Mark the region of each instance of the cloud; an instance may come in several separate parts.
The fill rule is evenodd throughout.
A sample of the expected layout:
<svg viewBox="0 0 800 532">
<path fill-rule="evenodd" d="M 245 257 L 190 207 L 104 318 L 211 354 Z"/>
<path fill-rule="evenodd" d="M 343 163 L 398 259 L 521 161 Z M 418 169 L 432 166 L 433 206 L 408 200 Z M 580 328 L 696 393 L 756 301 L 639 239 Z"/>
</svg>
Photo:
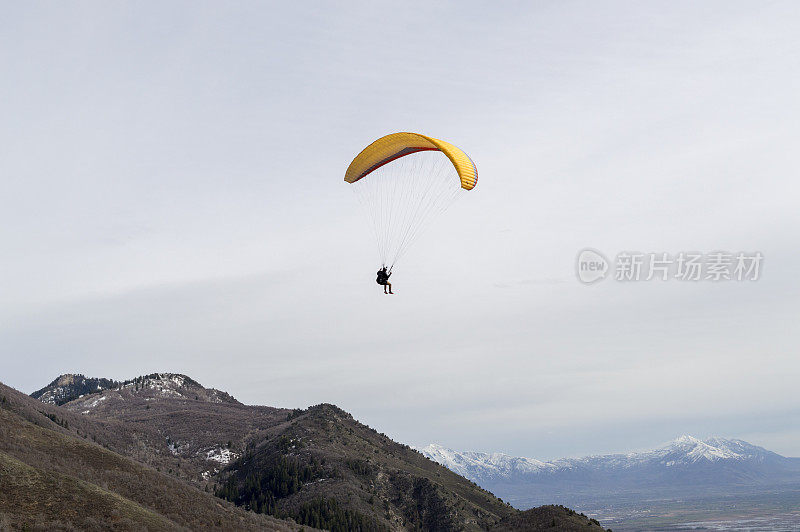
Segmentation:
<svg viewBox="0 0 800 532">
<path fill-rule="evenodd" d="M 795 4 L 722 3 L 714 6 L 591 6 L 466 4 L 459 9 L 425 3 L 401 12 L 379 5 L 220 6 L 203 2 L 157 6 L 12 6 L 3 23 L 0 69 L 10 74 L 0 101 L 3 191 L 0 201 L 0 237 L 4 250 L 0 288 L 0 340 L 4 382 L 31 392 L 65 371 L 120 378 L 158 371 L 180 371 L 249 402 L 293 407 L 332 401 L 402 441 L 554 457 L 571 441 L 567 454 L 624 450 L 625 443 L 646 447 L 681 433 L 758 434 L 800 455 L 797 439 L 759 421 L 759 412 L 773 412 L 788 425 L 795 421 L 794 398 L 781 379 L 798 374 L 797 331 L 785 325 L 796 316 L 798 215 L 795 144 L 798 132 Z M 394 271 L 395 299 L 385 298 L 374 281 L 375 255 L 367 223 L 342 178 L 350 158 L 374 138 L 397 130 L 419 130 L 457 143 L 477 162 L 481 183 L 423 235 Z M 765 253 L 763 278 L 753 284 L 580 284 L 574 277 L 574 256 L 589 245 L 605 252 L 740 249 Z"/>
</svg>

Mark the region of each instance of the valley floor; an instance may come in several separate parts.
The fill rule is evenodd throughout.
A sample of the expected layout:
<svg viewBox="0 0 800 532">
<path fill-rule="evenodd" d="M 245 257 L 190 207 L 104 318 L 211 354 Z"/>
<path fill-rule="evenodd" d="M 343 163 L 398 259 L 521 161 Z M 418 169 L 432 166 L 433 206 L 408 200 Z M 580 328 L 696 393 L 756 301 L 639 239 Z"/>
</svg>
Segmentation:
<svg viewBox="0 0 800 532">
<path fill-rule="evenodd" d="M 575 508 L 599 520 L 616 532 L 648 530 L 713 530 L 736 531 L 767 531 L 786 532 L 800 530 L 800 485 L 784 490 L 757 494 L 715 495 L 706 497 L 674 498 L 643 500 L 616 498 L 613 502 L 599 500 L 591 503 L 575 504 Z"/>
</svg>

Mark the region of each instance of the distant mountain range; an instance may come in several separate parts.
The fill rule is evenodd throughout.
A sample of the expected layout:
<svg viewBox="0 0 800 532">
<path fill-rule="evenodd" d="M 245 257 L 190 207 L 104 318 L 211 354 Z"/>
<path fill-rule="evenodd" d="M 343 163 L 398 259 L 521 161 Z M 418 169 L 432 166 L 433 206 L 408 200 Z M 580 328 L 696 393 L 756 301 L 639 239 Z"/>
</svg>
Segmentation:
<svg viewBox="0 0 800 532">
<path fill-rule="evenodd" d="M 546 461 L 497 453 L 459 452 L 435 444 L 419 449 L 422 454 L 522 508 L 546 503 L 553 500 L 564 501 L 568 504 L 583 505 L 588 500 L 617 495 L 641 493 L 646 495 L 679 493 L 685 495 L 712 490 L 733 491 L 749 491 L 793 483 L 800 483 L 800 458 L 788 458 L 741 440 L 717 438 L 700 439 L 685 435 L 654 450 L 635 453 L 568 458 Z"/>
<path fill-rule="evenodd" d="M 297 530 L 300 526 L 332 530 L 570 530 L 603 531 L 598 521 L 561 506 L 550 505 L 521 512 L 470 481 L 364 425 L 334 405 L 323 404 L 295 410 L 244 405 L 226 393 L 205 387 L 183 374 L 155 373 L 124 381 L 64 374 L 30 397 L 0 383 L 0 529 L 73 529 L 160 530 L 216 528 L 226 530 Z"/>
</svg>

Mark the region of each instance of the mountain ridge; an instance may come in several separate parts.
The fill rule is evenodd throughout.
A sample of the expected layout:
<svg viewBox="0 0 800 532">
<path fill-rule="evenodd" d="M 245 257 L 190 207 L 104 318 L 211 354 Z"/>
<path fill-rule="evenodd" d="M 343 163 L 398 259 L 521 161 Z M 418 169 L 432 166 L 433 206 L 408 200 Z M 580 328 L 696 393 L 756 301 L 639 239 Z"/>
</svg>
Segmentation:
<svg viewBox="0 0 800 532">
<path fill-rule="evenodd" d="M 326 529 L 398 530 L 415 529 L 460 530 L 535 529 L 546 514 L 564 525 L 564 530 L 604 530 L 587 516 L 558 507 L 527 513 L 521 513 L 486 490 L 356 420 L 351 414 L 329 403 L 296 410 L 242 404 L 226 393 L 204 388 L 184 374 L 156 373 L 121 382 L 112 380 L 108 387 L 85 378 L 58 378 L 38 395 L 46 400 L 73 398 L 59 405 L 38 402 L 40 408 L 28 403 L 23 415 L 67 436 L 93 440 L 107 449 L 133 459 L 195 489 L 211 493 L 251 513 L 292 519 L 299 524 Z M 87 384 L 95 388 L 83 394 Z"/>
<path fill-rule="evenodd" d="M 213 402 L 239 402 L 225 392 L 211 388 L 206 388 L 193 379 L 184 374 L 168 372 L 164 373 L 153 373 L 136 377 L 128 380 L 118 381 L 112 379 L 87 377 L 82 374 L 62 374 L 46 386 L 29 395 L 43 402 L 60 406 L 85 396 L 101 393 L 106 390 L 121 390 L 134 387 L 137 391 L 141 388 L 150 388 L 178 396 L 185 395 L 190 398 L 194 391 L 203 391 L 204 399 Z"/>
<path fill-rule="evenodd" d="M 168 463 L 156 460 L 149 464 L 125 453 L 129 445 L 135 446 L 139 435 L 122 424 L 112 421 L 92 420 L 61 407 L 42 402 L 0 383 L 0 477 L 4 486 L 0 493 L 0 528 L 42 530 L 75 528 L 93 530 L 113 528 L 119 530 L 174 530 L 217 528 L 249 530 L 297 530 L 295 524 L 268 516 L 251 514 L 204 491 L 200 486 L 187 483 L 171 470 Z"/>
<path fill-rule="evenodd" d="M 81 396 L 117 386 L 119 383 L 111 379 L 86 377 L 82 374 L 62 374 L 46 386 L 30 394 L 30 396 L 48 404 L 60 405 Z"/>
</svg>

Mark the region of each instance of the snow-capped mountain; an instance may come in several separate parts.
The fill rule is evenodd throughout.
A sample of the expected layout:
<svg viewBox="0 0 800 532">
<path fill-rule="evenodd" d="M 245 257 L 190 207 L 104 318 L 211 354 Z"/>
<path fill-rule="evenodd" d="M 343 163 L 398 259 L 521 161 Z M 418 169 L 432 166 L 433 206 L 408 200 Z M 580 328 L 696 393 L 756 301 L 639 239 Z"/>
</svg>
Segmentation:
<svg viewBox="0 0 800 532">
<path fill-rule="evenodd" d="M 513 502 L 525 497 L 533 504 L 547 503 L 547 498 L 559 494 L 590 496 L 614 492 L 677 490 L 687 491 L 702 488 L 732 489 L 738 487 L 800 481 L 800 458 L 787 458 L 742 440 L 718 438 L 700 439 L 685 435 L 651 451 L 541 461 L 533 458 L 511 456 L 500 453 L 458 452 L 433 443 L 417 451 L 502 497 Z"/>
<path fill-rule="evenodd" d="M 491 478 L 499 479 L 508 478 L 521 474 L 534 474 L 546 470 L 552 470 L 556 467 L 553 462 L 547 462 L 525 457 L 515 457 L 500 453 L 485 453 L 469 451 L 463 452 L 455 451 L 436 444 L 432 444 L 417 450 L 428 458 L 469 479 L 475 481 Z"/>
<path fill-rule="evenodd" d="M 437 444 L 432 444 L 418 450 L 427 457 L 476 482 L 485 478 L 506 479 L 521 475 L 532 475 L 551 474 L 564 471 L 628 469 L 646 466 L 657 466 L 672 468 L 702 463 L 712 463 L 721 461 L 763 463 L 774 461 L 781 462 L 786 458 L 742 440 L 715 438 L 701 440 L 691 436 L 684 435 L 657 449 L 637 453 L 602 455 L 544 461 L 525 457 L 515 457 L 500 453 L 462 452 L 452 450 Z"/>
</svg>

